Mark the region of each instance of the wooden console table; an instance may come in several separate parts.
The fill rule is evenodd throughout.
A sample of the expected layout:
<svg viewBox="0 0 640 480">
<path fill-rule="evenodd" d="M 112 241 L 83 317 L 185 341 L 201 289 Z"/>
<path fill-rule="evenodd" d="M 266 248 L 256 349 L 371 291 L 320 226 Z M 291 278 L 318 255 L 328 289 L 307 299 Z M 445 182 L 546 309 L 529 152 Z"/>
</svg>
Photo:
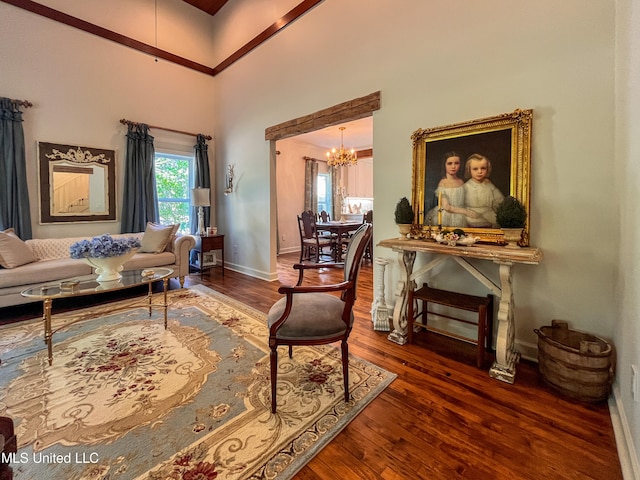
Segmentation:
<svg viewBox="0 0 640 480">
<path fill-rule="evenodd" d="M 456 262 L 500 299 L 497 317 L 496 359 L 489 372 L 491 377 L 511 384 L 515 381 L 516 365 L 521 355 L 514 348 L 515 330 L 514 307 L 514 297 L 512 287 L 512 266 L 517 263 L 536 265 L 542 260 L 542 250 L 533 247 L 519 248 L 507 248 L 503 246 L 478 244 L 466 247 L 442 245 L 432 241 L 396 238 L 383 240 L 378 245 L 399 252 L 400 261 L 404 268 L 403 275 L 395 294 L 397 298 L 393 313 L 393 323 L 394 329 L 388 336 L 389 340 L 402 345 L 407 343 L 407 300 L 409 289 L 415 290 L 416 279 L 448 260 L 452 260 Z M 497 285 L 470 263 L 467 259 L 478 259 L 491 261 L 499 265 L 500 286 Z M 414 273 L 413 266 L 417 253 L 431 254 L 434 258 Z"/>
</svg>

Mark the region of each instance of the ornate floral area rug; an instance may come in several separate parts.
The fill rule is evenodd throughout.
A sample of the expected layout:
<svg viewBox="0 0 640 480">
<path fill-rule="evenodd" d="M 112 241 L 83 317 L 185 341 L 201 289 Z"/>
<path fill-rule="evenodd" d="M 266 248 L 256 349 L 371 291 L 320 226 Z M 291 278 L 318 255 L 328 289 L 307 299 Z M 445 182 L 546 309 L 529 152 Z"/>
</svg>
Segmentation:
<svg viewBox="0 0 640 480">
<path fill-rule="evenodd" d="M 344 403 L 339 349 L 333 346 L 294 348 L 293 360 L 283 350 L 279 356 L 278 414 L 270 414 L 269 360 L 265 314 L 202 286 L 170 291 L 169 329 L 164 329 L 161 311 L 149 314 L 146 308 L 119 310 L 136 302 L 128 300 L 54 316 L 53 363 L 49 367 L 41 319 L 0 327 L 0 414 L 14 419 L 20 449 L 11 462 L 16 480 L 41 479 L 131 479 L 178 480 L 290 478 L 393 380 L 395 375 L 356 357 L 350 356 L 350 387 L 353 399 Z"/>
</svg>

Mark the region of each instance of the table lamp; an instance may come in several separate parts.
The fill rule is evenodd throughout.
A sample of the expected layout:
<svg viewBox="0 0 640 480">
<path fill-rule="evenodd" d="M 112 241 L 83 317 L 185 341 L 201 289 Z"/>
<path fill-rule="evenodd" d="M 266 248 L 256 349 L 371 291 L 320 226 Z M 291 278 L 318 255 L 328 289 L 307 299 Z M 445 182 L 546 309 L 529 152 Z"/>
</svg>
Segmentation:
<svg viewBox="0 0 640 480">
<path fill-rule="evenodd" d="M 198 230 L 197 234 L 201 236 L 205 235 L 206 231 L 204 225 L 204 212 L 203 207 L 210 206 L 210 188 L 201 188 L 199 187 L 191 189 L 191 199 L 193 206 L 198 207 Z"/>
</svg>

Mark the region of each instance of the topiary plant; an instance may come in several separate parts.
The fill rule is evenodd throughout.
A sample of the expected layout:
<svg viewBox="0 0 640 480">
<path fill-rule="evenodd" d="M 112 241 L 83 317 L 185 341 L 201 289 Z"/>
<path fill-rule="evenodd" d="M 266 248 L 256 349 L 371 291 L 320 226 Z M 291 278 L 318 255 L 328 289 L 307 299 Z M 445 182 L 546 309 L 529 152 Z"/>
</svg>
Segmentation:
<svg viewBox="0 0 640 480">
<path fill-rule="evenodd" d="M 395 224 L 412 224 L 414 220 L 414 212 L 411 205 L 406 197 L 402 197 L 396 206 L 395 213 Z"/>
<path fill-rule="evenodd" d="M 504 200 L 496 209 L 496 220 L 499 226 L 503 228 L 523 228 L 526 223 L 527 213 L 525 208 L 519 200 L 512 196 L 508 196 Z"/>
</svg>

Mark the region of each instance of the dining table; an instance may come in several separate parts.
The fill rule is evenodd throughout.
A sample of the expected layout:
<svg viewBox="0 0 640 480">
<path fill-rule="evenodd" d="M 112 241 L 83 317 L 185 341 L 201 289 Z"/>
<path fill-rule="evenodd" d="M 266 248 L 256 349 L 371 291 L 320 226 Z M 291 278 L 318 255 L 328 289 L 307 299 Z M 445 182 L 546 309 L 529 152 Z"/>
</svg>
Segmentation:
<svg viewBox="0 0 640 480">
<path fill-rule="evenodd" d="M 336 245 L 334 258 L 336 262 L 341 262 L 343 253 L 342 247 L 344 242 L 352 232 L 356 231 L 362 224 L 362 222 L 346 221 L 336 221 L 316 222 L 316 229 L 319 231 L 326 231 L 336 235 Z"/>
</svg>

